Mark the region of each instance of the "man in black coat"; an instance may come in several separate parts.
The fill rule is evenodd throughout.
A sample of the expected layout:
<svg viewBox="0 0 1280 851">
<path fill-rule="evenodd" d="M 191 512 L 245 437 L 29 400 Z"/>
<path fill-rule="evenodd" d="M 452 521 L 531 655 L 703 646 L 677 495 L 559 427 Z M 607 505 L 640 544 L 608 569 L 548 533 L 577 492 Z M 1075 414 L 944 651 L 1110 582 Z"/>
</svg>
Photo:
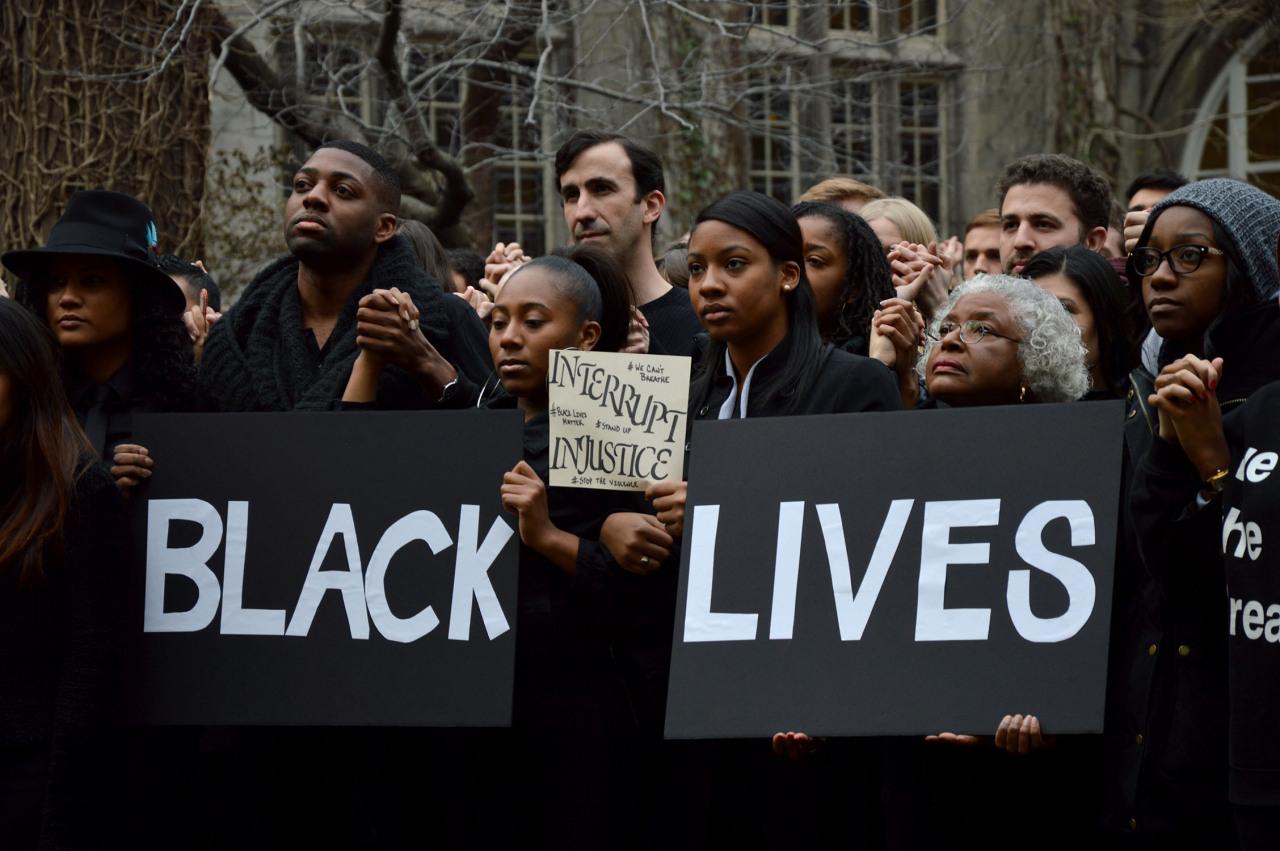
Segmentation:
<svg viewBox="0 0 1280 851">
<path fill-rule="evenodd" d="M 285 235 L 291 254 L 271 264 L 252 281 L 236 305 L 209 330 L 198 382 L 205 406 L 222 411 L 328 410 L 338 408 L 358 354 L 376 360 L 380 369 L 376 406 L 386 408 L 464 407 L 474 400 L 477 386 L 491 370 L 484 327 L 468 304 L 444 292 L 441 286 L 415 264 L 411 248 L 396 235 L 400 188 L 396 171 L 381 155 L 362 144 L 342 140 L 323 144 L 295 175 L 285 214 Z"/>
<path fill-rule="evenodd" d="M 354 368 L 372 369 L 377 392 L 373 407 L 393 409 L 456 408 L 473 404 L 480 383 L 491 370 L 485 329 L 469 304 L 447 292 L 417 265 L 410 245 L 396 235 L 400 190 L 395 170 L 383 157 L 361 144 L 342 141 L 323 144 L 296 173 L 285 213 L 285 233 L 290 252 L 256 276 L 237 303 L 209 330 L 197 384 L 203 406 L 219 412 L 339 410 Z M 398 784 L 386 755 L 405 753 L 426 776 L 430 740 L 395 738 L 383 731 L 353 728 L 243 727 L 211 732 L 202 760 L 204 817 L 200 831 L 208 848 L 359 847 L 373 836 L 398 835 L 407 828 L 394 804 L 383 801 Z"/>
</svg>

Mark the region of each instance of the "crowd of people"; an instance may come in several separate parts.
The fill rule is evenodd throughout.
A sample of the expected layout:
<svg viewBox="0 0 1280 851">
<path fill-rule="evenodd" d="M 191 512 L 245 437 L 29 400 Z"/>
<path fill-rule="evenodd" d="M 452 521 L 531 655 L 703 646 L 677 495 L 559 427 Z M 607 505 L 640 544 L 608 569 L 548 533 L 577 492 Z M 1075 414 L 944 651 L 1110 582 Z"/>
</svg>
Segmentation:
<svg viewBox="0 0 1280 851">
<path fill-rule="evenodd" d="M 961 238 L 944 239 L 916 205 L 846 177 L 819 182 L 792 208 L 757 192 L 737 191 L 707 204 L 684 237 L 656 251 L 653 233 L 666 205 L 663 164 L 645 144 L 618 134 L 579 130 L 556 153 L 554 169 L 571 243 L 542 258 L 501 242 L 487 256 L 444 249 L 426 226 L 401 219 L 397 171 L 381 154 L 353 141 L 326 142 L 295 173 L 283 220 L 289 253 L 263 269 L 229 307 L 203 264 L 159 254 L 157 225 L 143 201 L 113 191 L 76 191 L 43 246 L 4 253 L 11 297 L 0 302 L 0 846 L 18 848 L 948 848 L 1069 847 L 1255 849 L 1280 847 L 1280 736 L 1276 731 L 1280 594 L 1265 549 L 1280 516 L 1275 417 L 1280 410 L 1280 201 L 1233 179 L 1190 182 L 1167 170 L 1139 175 L 1120 202 L 1099 172 L 1064 155 L 1036 154 L 1012 162 Z M 922 738 L 821 739 L 799 730 L 757 740 L 663 741 L 663 727 L 688 483 L 658 482 L 642 494 L 548 486 L 549 353 L 570 348 L 690 357 L 690 420 L 1124 400 L 1124 445 L 1103 734 L 1057 736 L 1052 716 L 1011 712 L 984 730 L 944 731 Z M 119 717 L 131 544 L 125 506 L 164 461 L 133 438 L 135 413 L 462 409 L 478 407 L 521 410 L 525 445 L 499 487 L 521 539 L 512 729 L 127 728 Z"/>
</svg>

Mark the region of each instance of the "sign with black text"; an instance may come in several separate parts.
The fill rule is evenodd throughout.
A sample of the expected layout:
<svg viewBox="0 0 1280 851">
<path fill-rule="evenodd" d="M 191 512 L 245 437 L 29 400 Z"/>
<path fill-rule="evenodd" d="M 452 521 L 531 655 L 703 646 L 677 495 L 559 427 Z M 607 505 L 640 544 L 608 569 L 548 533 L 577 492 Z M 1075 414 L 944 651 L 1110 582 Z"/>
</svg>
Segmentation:
<svg viewBox="0 0 1280 851">
<path fill-rule="evenodd" d="M 501 509 L 502 476 L 522 458 L 522 417 L 517 411 L 460 411 L 181 415 L 136 416 L 134 441 L 147 447 L 154 462 L 153 476 L 131 498 L 141 568 L 134 587 L 127 706 L 131 719 L 148 723 L 178 724 L 507 726 L 511 717 L 519 540 L 515 519 Z M 484 451 L 458 451 L 462 442 Z"/>
<path fill-rule="evenodd" d="M 551 485 L 612 490 L 644 490 L 653 482 L 682 479 L 691 358 L 676 356 L 571 350 L 551 350 L 548 385 L 550 444 L 549 472 Z"/>
<path fill-rule="evenodd" d="M 1123 406 L 1108 402 L 698 422 L 694 427 L 666 731 L 669 738 L 756 737 L 794 729 L 814 735 L 919 735 L 944 732 L 992 734 L 1004 714 L 1037 714 L 1048 733 L 1101 732 L 1121 461 Z"/>
</svg>

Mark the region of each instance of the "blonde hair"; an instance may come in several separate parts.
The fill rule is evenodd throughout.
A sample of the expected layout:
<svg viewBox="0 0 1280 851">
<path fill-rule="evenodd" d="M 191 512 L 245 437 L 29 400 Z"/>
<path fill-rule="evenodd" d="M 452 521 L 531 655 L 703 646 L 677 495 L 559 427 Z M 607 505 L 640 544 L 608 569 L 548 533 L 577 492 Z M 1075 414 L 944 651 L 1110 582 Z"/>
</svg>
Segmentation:
<svg viewBox="0 0 1280 851">
<path fill-rule="evenodd" d="M 1001 216 L 998 208 L 990 208 L 979 213 L 970 220 L 967 224 L 965 230 L 966 236 L 969 231 L 979 227 L 1000 226 L 1001 222 Z"/>
<path fill-rule="evenodd" d="M 848 199 L 854 199 L 870 202 L 889 197 L 883 190 L 855 179 L 846 177 L 835 177 L 823 181 L 811 187 L 799 197 L 799 202 L 823 202 L 835 204 Z"/>
<path fill-rule="evenodd" d="M 868 222 L 883 218 L 895 224 L 906 240 L 912 244 L 925 245 L 937 242 L 938 238 L 934 226 L 924 211 L 903 197 L 889 197 L 870 202 L 859 211 L 858 215 Z"/>
</svg>

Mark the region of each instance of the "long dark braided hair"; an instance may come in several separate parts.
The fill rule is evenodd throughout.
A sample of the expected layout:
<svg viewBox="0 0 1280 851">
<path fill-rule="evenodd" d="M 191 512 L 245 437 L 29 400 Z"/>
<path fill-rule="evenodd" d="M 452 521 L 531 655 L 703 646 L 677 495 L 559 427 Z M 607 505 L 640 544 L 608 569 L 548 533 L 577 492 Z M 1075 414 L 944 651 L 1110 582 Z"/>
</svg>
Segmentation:
<svg viewBox="0 0 1280 851">
<path fill-rule="evenodd" d="M 822 202 L 802 202 L 791 209 L 797 220 L 807 217 L 818 217 L 827 221 L 836 233 L 844 248 L 847 261 L 844 276 L 844 282 L 838 298 L 833 332 L 826 341 L 838 348 L 865 356 L 868 352 L 872 319 L 881 302 L 896 295 L 892 280 L 892 273 L 880 241 L 868 223 L 859 216 L 834 205 Z M 825 324 L 819 316 L 819 326 Z"/>
</svg>

